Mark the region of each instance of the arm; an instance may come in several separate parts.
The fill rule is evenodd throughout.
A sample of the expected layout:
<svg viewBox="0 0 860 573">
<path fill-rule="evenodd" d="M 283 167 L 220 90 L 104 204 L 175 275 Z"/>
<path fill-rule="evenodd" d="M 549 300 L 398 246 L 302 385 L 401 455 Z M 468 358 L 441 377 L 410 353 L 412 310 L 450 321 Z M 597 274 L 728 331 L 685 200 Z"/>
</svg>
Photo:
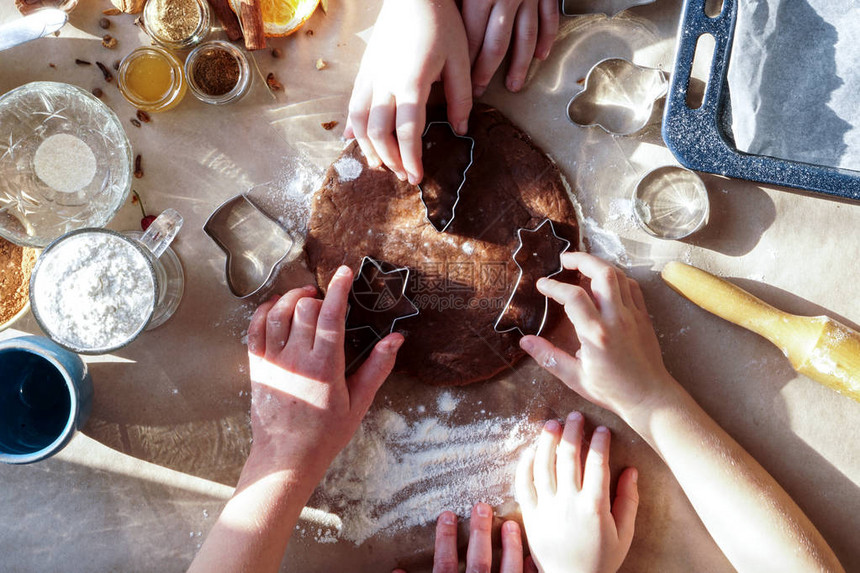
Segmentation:
<svg viewBox="0 0 860 573">
<path fill-rule="evenodd" d="M 468 50 L 463 22 L 454 0 L 385 0 L 360 65 L 349 104 L 349 114 L 344 135 L 347 139 L 355 136 L 372 169 L 384 164 L 403 181 L 418 184 L 423 176 L 421 139 L 426 121 L 426 106 L 432 84 L 440 79 L 444 82 L 448 119 L 455 131 L 462 135 L 466 133 L 472 102 Z"/>
<path fill-rule="evenodd" d="M 697 405 L 663 365 L 660 349 L 638 284 L 610 265 L 582 252 L 562 255 L 566 268 L 576 269 L 591 280 L 592 296 L 580 287 L 548 279 L 538 281 L 539 290 L 562 305 L 576 330 L 582 346 L 573 357 L 540 337 L 523 337 L 521 345 L 544 367 L 585 398 L 618 414 L 654 448 L 671 470 L 715 541 L 736 569 L 743 571 L 844 571 L 820 533 L 774 479 Z"/>
<path fill-rule="evenodd" d="M 315 287 L 292 290 L 281 298 L 260 305 L 247 331 L 252 393 L 251 416 L 253 443 L 234 495 L 228 502 L 191 566 L 190 571 L 277 571 L 302 509 L 331 462 L 347 443 L 356 430 L 379 388 L 393 367 L 397 351 L 404 338 L 398 334 L 391 334 L 378 342 L 367 360 L 349 379 L 345 379 L 344 324 L 352 273 L 347 267 L 341 267 L 333 278 L 324 302 L 314 298 Z"/>
</svg>

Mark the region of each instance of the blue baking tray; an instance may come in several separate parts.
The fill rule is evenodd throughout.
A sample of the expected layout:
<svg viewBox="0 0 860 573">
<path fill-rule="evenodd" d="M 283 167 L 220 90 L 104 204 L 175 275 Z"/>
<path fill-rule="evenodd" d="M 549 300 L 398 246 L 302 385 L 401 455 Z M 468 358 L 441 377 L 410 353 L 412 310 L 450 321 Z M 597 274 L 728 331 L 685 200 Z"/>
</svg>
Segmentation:
<svg viewBox="0 0 860 573">
<path fill-rule="evenodd" d="M 763 183 L 796 188 L 831 197 L 860 201 L 860 172 L 745 153 L 737 150 L 731 135 L 729 92 L 727 75 L 737 16 L 737 0 L 724 0 L 721 12 L 713 18 L 705 14 L 705 0 L 688 0 L 684 5 L 679 29 L 676 59 L 663 119 L 662 132 L 664 140 L 680 163 L 689 169 Z M 687 92 L 698 39 L 704 34 L 712 34 L 715 43 L 710 72 L 701 106 L 695 110 L 687 105 Z"/>
</svg>

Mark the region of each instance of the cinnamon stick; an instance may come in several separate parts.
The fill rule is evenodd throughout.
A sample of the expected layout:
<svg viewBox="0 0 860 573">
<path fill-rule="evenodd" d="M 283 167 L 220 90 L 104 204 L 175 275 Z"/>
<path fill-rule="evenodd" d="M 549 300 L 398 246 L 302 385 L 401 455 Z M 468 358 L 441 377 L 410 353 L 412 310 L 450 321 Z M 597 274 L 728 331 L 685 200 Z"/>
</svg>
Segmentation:
<svg viewBox="0 0 860 573">
<path fill-rule="evenodd" d="M 237 16 L 230 7 L 228 0 L 208 0 L 209 4 L 224 28 L 226 35 L 232 42 L 242 38 L 242 31 Z"/>
<path fill-rule="evenodd" d="M 260 3 L 260 0 L 240 0 L 240 12 L 239 16 L 244 34 L 246 48 L 252 51 L 266 48 L 266 41 L 264 33 L 264 27 Z"/>
</svg>

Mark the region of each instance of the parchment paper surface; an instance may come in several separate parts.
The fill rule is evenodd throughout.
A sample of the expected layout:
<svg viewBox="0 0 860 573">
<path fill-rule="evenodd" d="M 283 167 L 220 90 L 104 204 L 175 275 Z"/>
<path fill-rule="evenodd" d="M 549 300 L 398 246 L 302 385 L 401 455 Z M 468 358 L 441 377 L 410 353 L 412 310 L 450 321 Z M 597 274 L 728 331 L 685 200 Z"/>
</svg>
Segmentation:
<svg viewBox="0 0 860 573">
<path fill-rule="evenodd" d="M 349 93 L 381 1 L 330 0 L 328 16 L 318 11 L 298 34 L 270 42 L 284 52 L 279 60 L 264 50 L 253 55 L 262 73 L 245 99 L 221 109 L 198 102 L 189 94 L 177 108 L 138 128 L 129 123 L 135 112 L 93 66 L 76 66 L 75 57 L 109 64 L 148 39 L 127 17 L 112 17 L 117 50 L 103 49 L 98 21 L 109 1 L 80 2 L 62 35 L 0 53 L 0 94 L 34 80 L 67 81 L 88 90 L 100 85 L 144 162 L 145 176 L 134 184 L 153 213 L 172 206 L 184 215 L 185 225 L 172 246 L 185 266 L 186 290 L 178 311 L 169 321 L 114 354 L 88 359 L 96 390 L 91 422 L 58 457 L 26 467 L 0 466 L 0 552 L 3 570 L 84 572 L 121 571 L 185 571 L 232 490 L 249 448 L 249 377 L 244 335 L 258 299 L 238 300 L 230 295 L 225 282 L 225 255 L 201 230 L 206 219 L 222 202 L 256 185 L 322 171 L 340 154 Z M 565 19 L 548 61 L 536 63 L 522 93 L 507 93 L 499 73 L 481 100 L 499 108 L 551 155 L 576 190 L 591 251 L 623 267 L 641 283 L 669 369 L 711 416 L 756 457 L 807 513 L 849 571 L 859 571 L 860 453 L 852 437 L 860 432 L 860 405 L 796 374 L 775 346 L 684 301 L 661 281 L 658 273 L 667 260 L 684 260 L 730 279 L 776 306 L 797 314 L 829 314 L 856 327 L 860 318 L 860 297 L 854 296 L 860 269 L 860 208 L 706 174 L 712 210 L 708 227 L 685 241 L 660 241 L 640 230 L 631 219 L 631 197 L 636 181 L 649 170 L 675 162 L 660 138 L 660 108 L 645 129 L 630 137 L 612 137 L 598 128 L 582 129 L 568 122 L 565 108 L 591 67 L 607 57 L 625 57 L 642 66 L 672 69 L 680 2 L 657 2 L 615 15 Z M 612 430 L 611 462 L 614 475 L 629 464 L 638 468 L 641 501 L 634 541 L 622 572 L 732 572 L 667 467 L 622 420 L 578 397 L 530 360 L 494 379 L 456 391 L 460 404 L 448 423 L 467 424 L 490 415 L 526 417 L 535 422 L 581 410 L 590 427 L 602 423 Z M 281 570 L 308 573 L 381 573 L 403 565 L 411 573 L 431 571 L 433 524 L 377 534 L 357 546 L 344 538 L 318 542 L 319 522 L 302 518 Z M 394 376 L 382 388 L 373 407 L 394 410 L 412 424 L 435 415 L 440 390 Z M 292 254 L 269 293 L 307 284 L 310 275 Z M 139 229 L 139 206 L 128 203 L 110 225 L 116 229 Z M 31 316 L 0 336 L 40 332 Z M 271 96 L 261 78 L 275 72 L 286 90 Z M 1 0 L 0 23 L 17 16 L 12 0 Z M 571 349 L 571 330 L 550 333 L 555 343 Z M 499 515 L 511 515 L 511 503 L 495 507 Z M 321 122 L 340 121 L 333 131 L 324 130 Z M 325 70 L 315 69 L 318 57 L 329 62 Z M 298 194 L 314 191 L 299 181 Z M 301 216 L 286 218 L 300 229 Z M 425 508 L 433 515 L 445 507 Z"/>
<path fill-rule="evenodd" d="M 738 149 L 748 153 L 860 171 L 860 62 L 860 5 L 853 0 L 739 0 L 737 24 L 728 73 L 732 114 L 732 128 Z"/>
</svg>

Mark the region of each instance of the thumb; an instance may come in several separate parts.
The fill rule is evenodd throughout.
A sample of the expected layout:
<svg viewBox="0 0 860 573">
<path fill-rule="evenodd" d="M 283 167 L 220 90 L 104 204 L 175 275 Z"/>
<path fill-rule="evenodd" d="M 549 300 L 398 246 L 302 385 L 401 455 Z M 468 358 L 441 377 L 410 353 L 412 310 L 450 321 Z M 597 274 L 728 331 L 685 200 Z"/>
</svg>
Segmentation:
<svg viewBox="0 0 860 573">
<path fill-rule="evenodd" d="M 376 344 L 369 357 L 347 381 L 350 397 L 350 408 L 353 412 L 358 411 L 363 415 L 372 402 L 375 395 L 390 373 L 394 366 L 398 350 L 405 340 L 399 332 L 388 335 Z"/>
</svg>

